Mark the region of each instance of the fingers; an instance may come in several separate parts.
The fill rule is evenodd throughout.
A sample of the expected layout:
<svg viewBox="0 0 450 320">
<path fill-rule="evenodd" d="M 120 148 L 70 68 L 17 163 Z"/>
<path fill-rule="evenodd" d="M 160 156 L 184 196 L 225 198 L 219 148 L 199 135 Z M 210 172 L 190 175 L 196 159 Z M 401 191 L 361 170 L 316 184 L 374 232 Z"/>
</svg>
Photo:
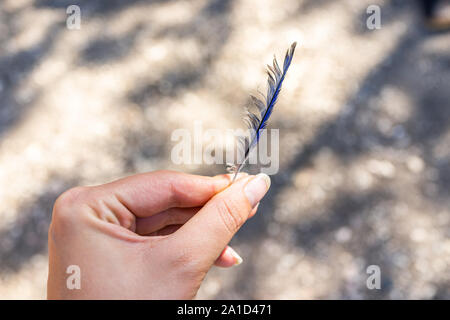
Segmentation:
<svg viewBox="0 0 450 320">
<path fill-rule="evenodd" d="M 174 232 L 184 224 L 202 208 L 200 207 L 195 207 L 193 208 L 171 208 L 161 212 L 149 217 L 141 218 L 136 219 L 136 228 L 134 229 L 136 233 L 143 236 L 166 235 Z M 259 202 L 252 211 L 249 216 L 249 219 L 255 215 L 259 205 Z M 167 228 L 174 225 L 178 228 Z"/>
<path fill-rule="evenodd" d="M 147 236 L 166 236 L 171 234 L 177 231 L 182 225 L 181 224 L 177 224 L 175 225 L 170 225 L 166 226 L 161 229 L 155 231 L 151 233 L 147 234 Z"/>
<path fill-rule="evenodd" d="M 260 174 L 256 176 L 246 177 L 236 181 L 230 186 L 216 195 L 209 201 L 205 204 L 203 208 L 188 221 L 176 232 L 169 237 L 170 241 L 175 248 L 184 248 L 183 252 L 189 252 L 191 258 L 202 264 L 211 266 L 218 257 L 234 235 L 242 225 L 250 216 L 259 202 L 266 193 L 270 185 L 270 178 L 264 174 Z"/>
<path fill-rule="evenodd" d="M 195 214 L 200 210 L 200 207 L 196 207 L 192 208 L 171 208 L 164 211 L 156 214 L 149 217 L 141 218 L 136 219 L 136 233 L 143 235 L 148 235 L 165 227 L 171 225 L 180 225 L 185 223 Z"/>
<path fill-rule="evenodd" d="M 236 252 L 234 249 L 229 246 L 227 246 L 222 252 L 215 262 L 214 265 L 220 267 L 226 268 L 241 264 L 243 260 Z"/>
<path fill-rule="evenodd" d="M 107 194 L 113 193 L 122 204 L 137 217 L 147 217 L 173 207 L 195 207 L 204 205 L 211 197 L 229 185 L 230 181 L 229 176 L 225 175 L 214 177 L 208 177 L 188 174 L 170 171 L 158 171 L 154 172 L 131 176 L 96 188 Z"/>
</svg>

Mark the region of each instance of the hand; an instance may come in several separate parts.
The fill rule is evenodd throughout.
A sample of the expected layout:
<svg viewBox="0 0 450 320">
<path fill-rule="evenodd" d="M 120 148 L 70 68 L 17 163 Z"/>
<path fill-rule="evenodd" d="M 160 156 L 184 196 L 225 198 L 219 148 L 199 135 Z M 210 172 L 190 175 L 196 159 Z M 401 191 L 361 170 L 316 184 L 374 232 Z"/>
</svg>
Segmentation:
<svg viewBox="0 0 450 320">
<path fill-rule="evenodd" d="M 213 264 L 226 267 L 236 264 L 240 259 L 227 245 L 233 236 L 246 220 L 255 214 L 260 200 L 268 190 L 271 181 L 267 175 L 241 176 L 230 186 L 230 176 L 206 177 L 167 171 L 159 171 L 128 177 L 108 184 L 92 187 L 77 187 L 62 194 L 55 203 L 49 234 L 49 262 L 48 299 L 187 299 L 194 298 L 206 274 Z M 81 288 L 69 290 L 66 284 L 69 275 L 65 272 L 71 264 L 80 267 Z"/>
</svg>

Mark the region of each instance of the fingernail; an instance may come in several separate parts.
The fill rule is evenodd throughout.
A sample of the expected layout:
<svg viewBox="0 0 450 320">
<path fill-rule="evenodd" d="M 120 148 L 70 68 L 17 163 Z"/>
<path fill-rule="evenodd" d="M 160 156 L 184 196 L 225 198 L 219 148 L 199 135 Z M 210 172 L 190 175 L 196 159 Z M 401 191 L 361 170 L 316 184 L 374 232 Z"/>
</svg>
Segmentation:
<svg viewBox="0 0 450 320">
<path fill-rule="evenodd" d="M 263 197 L 267 192 L 271 184 L 269 176 L 263 173 L 260 173 L 248 183 L 245 187 L 244 191 L 249 202 L 253 209 L 257 204 Z"/>
<path fill-rule="evenodd" d="M 235 264 L 233 265 L 238 265 L 242 263 L 243 261 L 242 257 L 233 249 L 230 247 L 227 248 L 227 249 L 232 256 L 233 256 L 235 260 Z"/>
</svg>

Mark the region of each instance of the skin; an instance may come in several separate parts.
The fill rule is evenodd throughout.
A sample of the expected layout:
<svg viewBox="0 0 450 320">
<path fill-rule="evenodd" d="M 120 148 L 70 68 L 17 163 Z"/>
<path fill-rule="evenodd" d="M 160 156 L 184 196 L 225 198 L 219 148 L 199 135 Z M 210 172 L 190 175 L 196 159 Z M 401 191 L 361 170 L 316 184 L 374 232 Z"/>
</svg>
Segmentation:
<svg viewBox="0 0 450 320">
<path fill-rule="evenodd" d="M 62 194 L 55 203 L 49 233 L 49 272 L 47 294 L 49 299 L 189 299 L 194 298 L 207 272 L 213 265 L 228 267 L 235 265 L 239 260 L 227 244 L 247 219 L 255 214 L 260 200 L 267 191 L 270 184 L 267 176 L 249 176 L 242 173 L 232 185 L 230 176 L 207 177 L 168 171 L 158 171 L 129 177 L 103 185 L 91 187 L 77 187 Z M 66 271 L 69 265 L 76 265 L 80 267 L 81 289 L 68 290 L 66 282 L 70 275 Z"/>
</svg>

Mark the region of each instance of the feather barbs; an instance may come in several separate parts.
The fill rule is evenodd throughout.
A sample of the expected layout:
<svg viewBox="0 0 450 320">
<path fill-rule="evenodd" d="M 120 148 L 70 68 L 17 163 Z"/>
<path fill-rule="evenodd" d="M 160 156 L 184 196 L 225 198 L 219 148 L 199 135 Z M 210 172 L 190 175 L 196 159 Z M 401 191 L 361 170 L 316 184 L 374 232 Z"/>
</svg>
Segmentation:
<svg viewBox="0 0 450 320">
<path fill-rule="evenodd" d="M 235 164 L 227 164 L 227 169 L 229 173 L 234 173 L 233 182 L 237 175 L 242 169 L 249 156 L 251 150 L 255 147 L 259 140 L 262 131 L 266 128 L 268 120 L 272 113 L 274 106 L 275 105 L 283 82 L 288 69 L 292 61 L 296 45 L 295 41 L 288 50 L 287 50 L 283 64 L 283 69 L 281 69 L 275 57 L 274 57 L 272 66 L 270 65 L 267 66 L 268 82 L 267 94 L 264 101 L 252 95 L 251 100 L 252 104 L 256 107 L 257 113 L 255 113 L 247 109 L 244 121 L 249 129 L 251 134 L 238 137 L 238 149 L 240 156 Z"/>
</svg>

